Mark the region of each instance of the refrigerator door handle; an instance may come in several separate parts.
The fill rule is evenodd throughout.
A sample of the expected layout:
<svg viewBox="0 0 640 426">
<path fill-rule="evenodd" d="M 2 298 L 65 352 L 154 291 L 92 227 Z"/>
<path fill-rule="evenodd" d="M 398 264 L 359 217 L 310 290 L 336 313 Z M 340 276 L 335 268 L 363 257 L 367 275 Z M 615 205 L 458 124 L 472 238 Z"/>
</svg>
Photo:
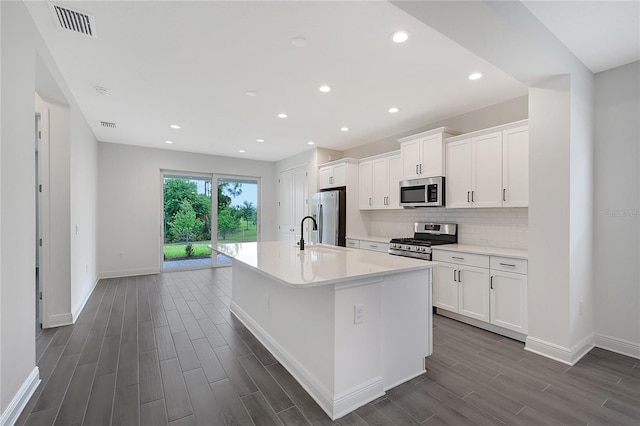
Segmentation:
<svg viewBox="0 0 640 426">
<path fill-rule="evenodd" d="M 322 244 L 323 228 L 323 206 L 321 203 L 319 206 L 319 215 L 318 219 L 319 219 L 317 224 L 318 226 L 318 243 Z"/>
</svg>

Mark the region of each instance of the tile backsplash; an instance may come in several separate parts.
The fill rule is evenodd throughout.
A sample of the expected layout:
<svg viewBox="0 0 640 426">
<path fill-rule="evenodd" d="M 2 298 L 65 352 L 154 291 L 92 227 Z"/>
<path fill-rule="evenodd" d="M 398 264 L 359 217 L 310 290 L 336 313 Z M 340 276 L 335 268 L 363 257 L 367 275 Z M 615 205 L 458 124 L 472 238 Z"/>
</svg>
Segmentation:
<svg viewBox="0 0 640 426">
<path fill-rule="evenodd" d="M 408 237 L 413 236 L 413 222 L 449 222 L 458 224 L 458 242 L 462 244 L 488 246 L 526 250 L 528 249 L 528 208 L 444 209 L 438 208 L 420 208 L 416 209 L 368 211 L 361 211 L 369 235 L 388 237 Z"/>
</svg>

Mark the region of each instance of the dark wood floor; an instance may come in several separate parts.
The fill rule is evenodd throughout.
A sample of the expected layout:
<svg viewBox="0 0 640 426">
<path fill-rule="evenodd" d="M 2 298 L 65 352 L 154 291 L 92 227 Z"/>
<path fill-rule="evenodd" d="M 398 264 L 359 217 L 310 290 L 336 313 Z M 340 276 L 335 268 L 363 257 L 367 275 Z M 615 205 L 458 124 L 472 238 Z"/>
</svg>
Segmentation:
<svg viewBox="0 0 640 426">
<path fill-rule="evenodd" d="M 591 425 L 640 424 L 640 364 L 637 360 L 595 348 L 573 368 L 524 351 L 522 344 L 439 316 L 434 317 L 434 354 L 427 359 L 428 373 L 391 390 L 384 396 L 333 423 L 289 374 L 229 312 L 231 269 L 210 269 L 130 278 L 101 280 L 75 325 L 41 332 L 37 338 L 37 361 L 43 381 L 18 420 L 18 425 L 222 425 L 418 425 L 476 425 L 495 424 L 528 425 L 587 424 Z"/>
</svg>

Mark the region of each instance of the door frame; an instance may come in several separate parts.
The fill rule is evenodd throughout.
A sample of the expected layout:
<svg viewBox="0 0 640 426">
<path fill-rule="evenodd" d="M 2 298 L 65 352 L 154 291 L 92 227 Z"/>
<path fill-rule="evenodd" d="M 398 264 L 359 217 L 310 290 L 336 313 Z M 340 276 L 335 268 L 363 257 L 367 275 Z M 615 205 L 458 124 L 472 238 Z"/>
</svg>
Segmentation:
<svg viewBox="0 0 640 426">
<path fill-rule="evenodd" d="M 49 281 L 50 261 L 50 191 L 49 187 L 50 177 L 50 119 L 49 108 L 40 111 L 36 111 L 36 116 L 39 114 L 38 127 L 37 131 L 42 133 L 35 135 L 38 140 L 38 180 L 37 185 L 42 185 L 42 192 L 36 187 L 36 194 L 38 198 L 37 218 L 35 218 L 38 222 L 38 234 L 36 238 L 40 238 L 42 241 L 38 248 L 38 277 L 40 289 L 42 296 L 40 302 L 40 318 L 43 329 L 51 327 L 51 322 L 49 316 L 50 308 L 49 303 L 50 299 L 49 295 L 50 289 Z"/>
</svg>

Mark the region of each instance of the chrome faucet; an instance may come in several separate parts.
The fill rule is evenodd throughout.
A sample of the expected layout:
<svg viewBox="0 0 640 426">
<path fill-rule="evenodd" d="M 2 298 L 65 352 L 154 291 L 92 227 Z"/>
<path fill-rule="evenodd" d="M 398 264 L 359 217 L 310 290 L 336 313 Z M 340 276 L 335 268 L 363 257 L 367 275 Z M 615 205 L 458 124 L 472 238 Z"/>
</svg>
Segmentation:
<svg viewBox="0 0 640 426">
<path fill-rule="evenodd" d="M 304 234 L 304 230 L 303 225 L 304 227 L 304 221 L 307 219 L 311 219 L 313 223 L 313 228 L 312 228 L 315 232 L 318 229 L 316 220 L 311 216 L 305 216 L 301 221 L 301 227 L 300 225 L 301 232 L 301 238 L 299 243 L 300 249 L 300 250 L 304 250 L 304 240 L 303 236 Z"/>
</svg>

